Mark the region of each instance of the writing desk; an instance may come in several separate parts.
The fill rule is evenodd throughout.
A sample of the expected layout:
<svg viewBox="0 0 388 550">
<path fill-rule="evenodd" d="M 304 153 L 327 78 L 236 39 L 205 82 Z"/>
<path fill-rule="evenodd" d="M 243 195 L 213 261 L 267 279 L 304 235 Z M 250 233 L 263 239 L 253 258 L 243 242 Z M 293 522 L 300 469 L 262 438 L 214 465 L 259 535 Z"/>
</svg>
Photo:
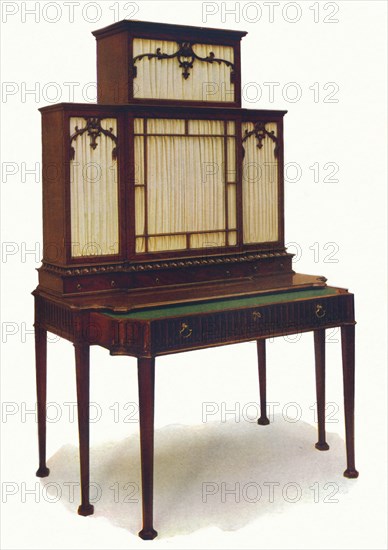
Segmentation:
<svg viewBox="0 0 388 550">
<path fill-rule="evenodd" d="M 207 292 L 198 290 L 193 294 L 190 285 L 178 296 L 175 303 L 163 304 L 163 291 L 154 303 L 141 306 L 142 300 L 119 293 L 96 297 L 55 297 L 38 288 L 35 292 L 35 320 L 39 447 L 40 464 L 36 475 L 43 478 L 50 473 L 46 465 L 46 332 L 50 331 L 71 341 L 75 346 L 82 502 L 77 513 L 86 516 L 94 512 L 89 500 L 89 345 L 100 345 L 109 350 L 111 355 L 128 355 L 138 357 L 138 371 L 142 485 L 143 527 L 138 536 L 144 539 L 153 539 L 158 535 L 153 525 L 154 398 L 155 356 L 255 340 L 257 344 L 261 415 L 257 424 L 269 424 L 266 412 L 266 363 L 265 338 L 314 331 L 317 410 L 318 414 L 318 440 L 315 446 L 318 450 L 329 450 L 325 435 L 325 328 L 341 327 L 347 466 L 344 475 L 349 478 L 358 477 L 354 459 L 354 296 L 346 290 L 325 285 L 323 278 L 296 275 L 288 286 L 282 285 L 281 277 L 276 279 L 275 289 L 255 293 L 255 280 L 250 280 L 239 286 L 223 285 L 216 298 L 205 299 Z"/>
<path fill-rule="evenodd" d="M 261 413 L 258 424 L 267 424 L 265 338 L 314 331 L 318 429 L 317 450 L 328 450 L 325 435 L 325 329 L 340 326 L 342 334 L 347 464 L 344 476 L 357 477 L 354 461 L 354 321 L 353 295 L 343 289 L 326 286 L 326 278 L 297 274 L 292 270 L 292 255 L 286 251 L 284 235 L 284 167 L 283 122 L 286 111 L 241 108 L 241 67 L 240 42 L 247 32 L 143 21 L 125 20 L 93 32 L 97 40 L 98 104 L 61 103 L 40 108 L 42 114 L 43 202 L 43 256 L 38 288 L 34 292 L 40 465 L 36 475 L 48 476 L 45 457 L 46 433 L 46 332 L 52 332 L 71 341 L 75 345 L 82 501 L 78 511 L 82 516 L 94 513 L 89 498 L 89 345 L 101 345 L 113 355 L 136 356 L 138 365 L 142 484 L 143 528 L 138 535 L 144 539 L 153 539 L 157 534 L 153 527 L 154 381 L 155 358 L 160 355 L 257 340 Z"/>
</svg>

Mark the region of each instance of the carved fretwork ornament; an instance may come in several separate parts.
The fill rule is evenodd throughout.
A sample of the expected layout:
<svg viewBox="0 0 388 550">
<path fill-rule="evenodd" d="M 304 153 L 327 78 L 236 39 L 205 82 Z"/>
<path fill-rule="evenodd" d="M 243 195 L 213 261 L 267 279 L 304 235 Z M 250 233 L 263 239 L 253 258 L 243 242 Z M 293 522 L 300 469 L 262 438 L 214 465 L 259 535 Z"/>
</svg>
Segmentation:
<svg viewBox="0 0 388 550">
<path fill-rule="evenodd" d="M 112 150 L 112 159 L 116 161 L 117 155 L 117 137 L 113 133 L 113 128 L 105 129 L 101 126 L 101 121 L 104 118 L 92 117 L 84 117 L 85 122 L 86 120 L 86 124 L 82 129 L 75 125 L 75 132 L 70 136 L 70 159 L 74 161 L 75 155 L 75 148 L 71 145 L 78 137 L 86 132 L 90 139 L 90 146 L 94 151 L 98 145 L 97 139 L 102 134 L 108 137 L 113 141 L 115 145 Z"/>
<path fill-rule="evenodd" d="M 199 57 L 193 50 L 193 43 L 187 42 L 177 42 L 179 48 L 175 53 L 171 54 L 162 53 L 161 48 L 157 48 L 155 53 L 140 54 L 133 58 L 133 77 L 137 77 L 137 71 L 136 62 L 146 58 L 150 59 L 154 58 L 159 60 L 177 58 L 179 65 L 183 70 L 182 75 L 185 80 L 190 76 L 189 69 L 193 69 L 193 65 L 196 60 L 209 63 L 216 63 L 220 64 L 223 63 L 229 67 L 231 67 L 230 79 L 233 84 L 235 76 L 233 63 L 227 60 L 216 58 L 213 52 L 209 52 L 208 57 Z"/>
<path fill-rule="evenodd" d="M 266 128 L 266 122 L 259 121 L 254 124 L 254 128 L 250 131 L 246 130 L 242 140 L 243 144 L 250 136 L 254 135 L 257 141 L 257 146 L 260 150 L 263 146 L 263 141 L 267 136 L 275 143 L 274 154 L 275 158 L 277 158 L 279 149 L 279 145 L 278 140 L 273 131 L 268 131 Z M 245 154 L 245 150 L 243 145 L 243 158 Z"/>
</svg>

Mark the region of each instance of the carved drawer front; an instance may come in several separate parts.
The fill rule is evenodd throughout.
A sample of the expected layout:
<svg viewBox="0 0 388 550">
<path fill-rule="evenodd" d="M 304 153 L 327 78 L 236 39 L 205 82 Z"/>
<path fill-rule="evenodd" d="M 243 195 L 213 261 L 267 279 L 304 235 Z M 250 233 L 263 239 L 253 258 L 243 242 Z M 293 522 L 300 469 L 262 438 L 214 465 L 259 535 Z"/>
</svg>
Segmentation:
<svg viewBox="0 0 388 550">
<path fill-rule="evenodd" d="M 158 353 L 166 352 L 172 349 L 189 349 L 209 345 L 237 342 L 256 338 L 262 336 L 270 337 L 286 332 L 293 333 L 333 325 L 352 320 L 352 310 L 351 303 L 347 299 L 350 295 L 336 296 L 266 305 L 244 309 L 239 309 L 169 318 L 151 321 L 151 335 L 153 352 Z"/>
<path fill-rule="evenodd" d="M 103 274 L 101 273 L 97 275 L 76 276 L 65 279 L 64 288 L 65 292 L 68 293 L 81 294 L 86 292 L 105 291 L 110 291 L 123 288 L 128 285 L 129 278 L 128 274 L 122 273 Z"/>
</svg>

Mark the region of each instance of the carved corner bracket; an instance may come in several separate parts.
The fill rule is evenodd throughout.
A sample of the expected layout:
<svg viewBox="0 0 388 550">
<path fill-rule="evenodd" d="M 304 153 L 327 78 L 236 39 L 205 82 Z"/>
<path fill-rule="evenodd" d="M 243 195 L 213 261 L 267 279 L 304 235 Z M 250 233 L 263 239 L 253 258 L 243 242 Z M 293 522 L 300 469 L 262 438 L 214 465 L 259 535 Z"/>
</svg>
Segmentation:
<svg viewBox="0 0 388 550">
<path fill-rule="evenodd" d="M 102 134 L 108 137 L 113 141 L 115 145 L 112 150 L 112 160 L 117 160 L 117 137 L 113 133 L 113 128 L 105 129 L 101 126 L 101 121 L 105 119 L 102 118 L 94 117 L 84 118 L 86 122 L 85 126 L 82 129 L 75 125 L 75 131 L 70 137 L 70 160 L 74 160 L 75 156 L 75 150 L 71 143 L 86 132 L 90 139 L 90 147 L 94 150 L 98 147 L 97 139 Z"/>
<path fill-rule="evenodd" d="M 136 78 L 137 74 L 137 70 L 136 63 L 144 58 L 149 60 L 154 58 L 158 60 L 177 58 L 179 63 L 179 67 L 183 69 L 182 76 L 186 81 L 190 75 L 189 69 L 192 69 L 195 61 L 197 60 L 202 62 L 224 64 L 231 68 L 230 79 L 232 84 L 235 81 L 235 75 L 234 64 L 226 59 L 216 58 L 214 52 L 209 52 L 208 56 L 204 57 L 201 57 L 196 54 L 193 49 L 194 44 L 189 42 L 177 42 L 178 46 L 178 50 L 172 54 L 162 53 L 161 48 L 157 48 L 155 53 L 149 53 L 137 55 L 133 59 L 133 77 Z"/>
<path fill-rule="evenodd" d="M 267 131 L 266 126 L 267 122 L 257 121 L 259 122 L 254 123 L 254 128 L 250 131 L 246 130 L 242 141 L 243 144 L 250 136 L 254 135 L 257 141 L 257 148 L 261 149 L 263 146 L 263 140 L 267 137 L 271 139 L 275 143 L 274 154 L 275 158 L 279 157 L 278 156 L 279 148 L 279 144 L 277 136 L 274 133 L 274 131 Z M 245 150 L 243 145 L 243 158 L 245 154 Z"/>
</svg>

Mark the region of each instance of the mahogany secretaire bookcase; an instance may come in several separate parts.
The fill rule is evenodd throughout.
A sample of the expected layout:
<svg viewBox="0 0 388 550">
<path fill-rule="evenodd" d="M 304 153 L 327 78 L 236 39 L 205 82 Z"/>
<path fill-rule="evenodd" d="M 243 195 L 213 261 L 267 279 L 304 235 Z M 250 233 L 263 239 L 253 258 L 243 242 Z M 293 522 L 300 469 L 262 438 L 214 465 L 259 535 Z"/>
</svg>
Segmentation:
<svg viewBox="0 0 388 550">
<path fill-rule="evenodd" d="M 43 477 L 50 473 L 46 465 L 46 334 L 48 330 L 71 341 L 75 347 L 82 501 L 78 511 L 82 516 L 94 513 L 89 497 L 89 345 L 102 345 L 113 355 L 137 356 L 138 368 L 142 481 L 143 528 L 138 535 L 147 540 L 158 535 L 153 526 L 153 470 L 154 372 L 155 356 L 253 340 L 257 341 L 261 415 L 258 424 L 269 424 L 266 412 L 266 338 L 309 331 L 314 332 L 318 431 L 317 450 L 329 450 L 325 437 L 325 328 L 341 326 L 342 341 L 347 467 L 343 475 L 357 478 L 354 460 L 354 316 L 353 295 L 346 290 L 327 286 L 325 277 L 296 274 L 284 244 L 283 165 L 283 111 L 246 110 L 241 108 L 240 39 L 247 33 L 242 32 L 126 20 L 93 33 L 97 40 L 98 104 L 60 104 L 42 108 L 43 176 L 43 261 L 39 271 L 39 286 L 34 290 L 39 448 L 40 464 L 36 475 Z"/>
</svg>

